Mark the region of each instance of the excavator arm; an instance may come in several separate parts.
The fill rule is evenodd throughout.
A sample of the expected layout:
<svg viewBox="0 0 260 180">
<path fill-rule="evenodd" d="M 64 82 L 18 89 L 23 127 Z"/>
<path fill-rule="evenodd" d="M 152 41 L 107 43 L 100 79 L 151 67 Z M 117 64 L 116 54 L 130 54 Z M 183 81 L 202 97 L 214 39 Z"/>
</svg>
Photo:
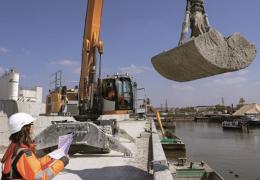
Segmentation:
<svg viewBox="0 0 260 180">
<path fill-rule="evenodd" d="M 133 99 L 131 84 L 131 78 L 127 74 L 123 75 L 119 75 L 119 74 L 101 79 L 101 57 L 103 53 L 103 43 L 100 39 L 101 20 L 102 14 L 103 4 L 103 0 L 88 0 L 87 11 L 85 19 L 85 23 L 83 39 L 82 54 L 82 59 L 80 80 L 79 89 L 79 116 L 77 116 L 77 120 L 83 121 L 87 119 L 91 119 L 94 120 L 99 119 L 100 115 L 112 113 L 122 113 L 126 114 L 128 110 L 133 110 Z M 115 95 L 113 99 L 106 97 L 106 94 L 112 89 L 115 91 Z M 99 63 L 98 60 L 98 55 L 99 57 Z"/>
<path fill-rule="evenodd" d="M 197 37 L 202 34 L 207 32 L 210 30 L 210 26 L 207 14 L 206 13 L 205 7 L 204 4 L 204 0 L 187 0 L 185 16 L 183 24 L 182 29 L 180 40 L 178 46 L 183 45 L 186 39 L 186 35 L 188 32 L 190 26 L 191 32 L 191 37 Z"/>
<path fill-rule="evenodd" d="M 83 39 L 82 52 L 82 58 L 81 71 L 79 87 L 79 102 L 81 111 L 85 111 L 87 109 L 92 109 L 94 101 L 94 95 L 97 88 L 96 70 L 97 68 L 97 52 L 101 56 L 103 53 L 103 44 L 100 40 L 100 32 L 101 20 L 103 4 L 103 0 L 88 0 L 84 31 Z"/>
</svg>

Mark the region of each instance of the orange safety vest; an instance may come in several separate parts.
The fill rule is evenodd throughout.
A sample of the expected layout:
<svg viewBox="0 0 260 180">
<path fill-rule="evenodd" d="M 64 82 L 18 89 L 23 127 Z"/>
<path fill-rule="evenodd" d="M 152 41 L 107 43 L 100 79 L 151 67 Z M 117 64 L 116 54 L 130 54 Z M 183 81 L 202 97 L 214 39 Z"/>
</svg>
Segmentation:
<svg viewBox="0 0 260 180">
<path fill-rule="evenodd" d="M 52 159 L 47 155 L 43 157 L 38 159 L 35 154 L 34 151 L 34 144 L 29 147 L 25 145 L 23 145 L 18 149 L 17 154 L 13 155 L 16 145 L 12 143 L 13 144 L 10 144 L 1 161 L 3 165 L 2 179 L 20 179 L 33 180 L 35 179 L 46 180 L 50 179 L 56 175 L 61 171 L 64 169 L 64 163 L 60 160 L 54 160 Z"/>
</svg>

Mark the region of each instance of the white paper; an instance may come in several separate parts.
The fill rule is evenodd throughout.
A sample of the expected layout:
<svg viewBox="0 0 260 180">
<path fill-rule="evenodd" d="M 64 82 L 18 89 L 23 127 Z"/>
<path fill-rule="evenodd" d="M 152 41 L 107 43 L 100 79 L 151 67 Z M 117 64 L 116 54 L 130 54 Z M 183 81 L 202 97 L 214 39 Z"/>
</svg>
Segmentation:
<svg viewBox="0 0 260 180">
<path fill-rule="evenodd" d="M 58 150 L 59 149 L 63 149 L 65 154 L 68 154 L 69 149 L 73 139 L 72 134 L 66 134 L 68 135 L 59 136 Z"/>
<path fill-rule="evenodd" d="M 51 158 L 55 159 L 59 159 L 64 156 L 65 156 L 64 150 L 62 149 L 59 149 L 55 150 L 48 154 Z"/>
<path fill-rule="evenodd" d="M 51 158 L 58 159 L 59 159 L 64 156 L 68 154 L 69 149 L 73 139 L 72 134 L 66 134 L 68 135 L 59 136 L 58 149 L 48 154 Z"/>
</svg>

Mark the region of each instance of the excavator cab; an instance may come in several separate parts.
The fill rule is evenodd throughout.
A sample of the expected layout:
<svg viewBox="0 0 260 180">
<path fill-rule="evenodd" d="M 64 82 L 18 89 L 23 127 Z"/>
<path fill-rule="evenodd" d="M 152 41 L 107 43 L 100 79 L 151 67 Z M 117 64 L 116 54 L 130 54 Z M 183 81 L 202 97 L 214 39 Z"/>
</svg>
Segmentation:
<svg viewBox="0 0 260 180">
<path fill-rule="evenodd" d="M 114 75 L 103 79 L 102 82 L 102 86 L 103 106 L 103 114 L 106 114 L 120 112 L 131 110 L 133 109 L 133 97 L 132 82 L 131 78 L 127 75 Z"/>
</svg>

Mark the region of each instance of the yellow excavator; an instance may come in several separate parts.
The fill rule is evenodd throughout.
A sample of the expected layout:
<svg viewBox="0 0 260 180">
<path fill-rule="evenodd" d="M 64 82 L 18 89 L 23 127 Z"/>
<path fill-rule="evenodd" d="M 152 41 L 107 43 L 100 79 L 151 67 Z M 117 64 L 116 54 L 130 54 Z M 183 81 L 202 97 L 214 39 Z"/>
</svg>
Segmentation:
<svg viewBox="0 0 260 180">
<path fill-rule="evenodd" d="M 134 102 L 132 80 L 128 74 L 117 74 L 103 78 L 101 78 L 101 58 L 104 52 L 103 45 L 100 36 L 100 30 L 103 0 L 88 0 L 83 39 L 81 71 L 80 78 L 79 87 L 74 89 L 67 89 L 66 86 L 59 86 L 52 90 L 47 97 L 46 106 L 46 114 L 72 115 L 76 121 L 68 122 L 67 120 L 59 122 L 57 121 L 40 133 L 35 139 L 38 145 L 37 149 L 48 149 L 57 145 L 57 138 L 62 135 L 73 132 L 72 152 L 76 152 L 95 151 L 102 152 L 107 152 L 111 149 L 124 153 L 126 155 L 131 155 L 129 149 L 121 144 L 118 139 L 112 135 L 116 135 L 134 141 L 134 139 L 123 130 L 118 128 L 117 119 L 129 119 L 129 111 L 133 110 Z M 68 109 L 76 109 L 74 108 L 67 108 L 72 105 L 78 110 L 73 112 Z"/>
<path fill-rule="evenodd" d="M 128 74 L 117 74 L 101 79 L 101 58 L 104 52 L 103 43 L 100 38 L 100 30 L 103 0 L 89 0 L 88 2 L 83 39 L 82 56 L 81 71 L 80 78 L 79 89 L 66 89 L 66 87 L 59 87 L 50 92 L 47 98 L 47 105 L 46 110 L 47 114 L 54 113 L 60 113 L 64 112 L 65 106 L 71 101 L 78 101 L 78 114 L 74 114 L 77 120 L 83 121 L 88 119 L 95 120 L 101 115 L 108 114 L 127 114 L 129 110 L 133 110 L 133 97 L 132 80 Z"/>
</svg>

